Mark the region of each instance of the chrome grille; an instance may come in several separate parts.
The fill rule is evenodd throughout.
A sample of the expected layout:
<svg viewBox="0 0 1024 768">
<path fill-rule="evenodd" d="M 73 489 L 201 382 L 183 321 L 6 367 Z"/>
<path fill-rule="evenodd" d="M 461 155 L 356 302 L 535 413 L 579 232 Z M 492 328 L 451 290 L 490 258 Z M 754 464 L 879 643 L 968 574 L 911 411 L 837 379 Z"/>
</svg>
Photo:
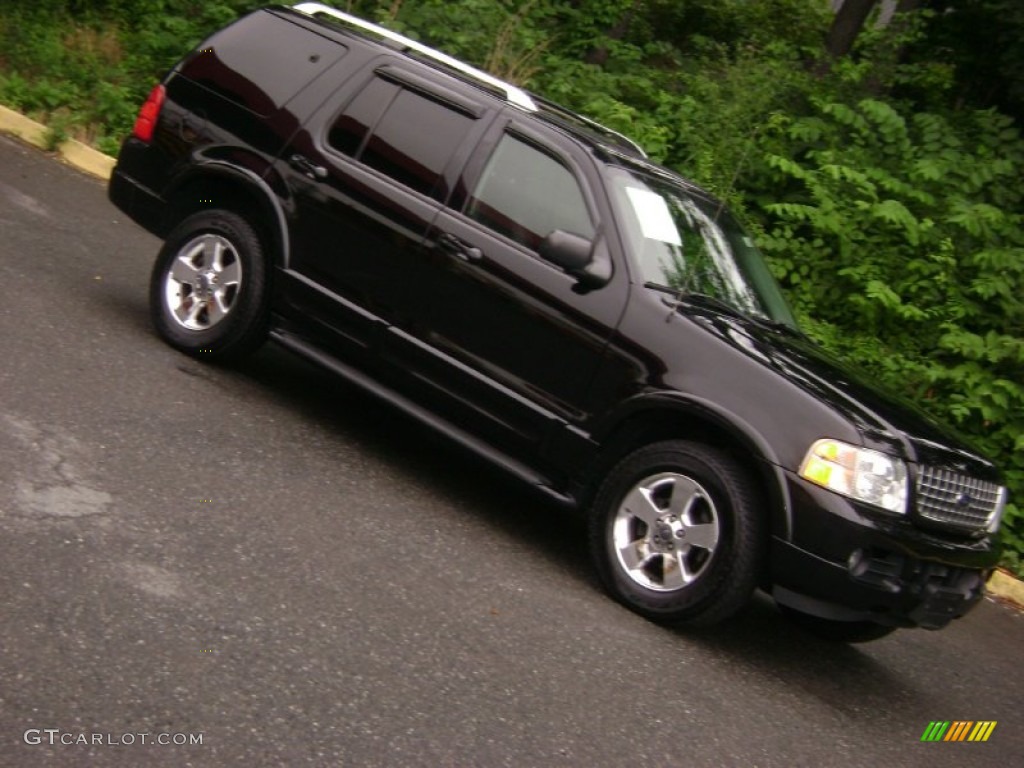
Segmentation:
<svg viewBox="0 0 1024 768">
<path fill-rule="evenodd" d="M 1004 490 L 1001 486 L 947 470 L 923 465 L 919 470 L 917 482 L 917 511 L 923 518 L 965 531 L 981 532 L 989 528 L 1002 505 Z"/>
</svg>

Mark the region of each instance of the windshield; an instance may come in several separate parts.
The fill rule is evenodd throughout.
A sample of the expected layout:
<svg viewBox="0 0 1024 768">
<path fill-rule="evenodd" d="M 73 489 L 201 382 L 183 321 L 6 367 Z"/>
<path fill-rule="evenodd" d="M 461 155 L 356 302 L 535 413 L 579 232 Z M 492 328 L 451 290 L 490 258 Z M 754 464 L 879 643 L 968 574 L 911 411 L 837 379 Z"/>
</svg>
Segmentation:
<svg viewBox="0 0 1024 768">
<path fill-rule="evenodd" d="M 610 168 L 612 195 L 624 228 L 626 243 L 646 285 L 679 292 L 681 299 L 695 295 L 710 297 L 743 315 L 796 328 L 796 322 L 777 284 L 752 240 L 722 205 L 694 195 L 684 187 L 665 180 L 623 168 Z"/>
</svg>

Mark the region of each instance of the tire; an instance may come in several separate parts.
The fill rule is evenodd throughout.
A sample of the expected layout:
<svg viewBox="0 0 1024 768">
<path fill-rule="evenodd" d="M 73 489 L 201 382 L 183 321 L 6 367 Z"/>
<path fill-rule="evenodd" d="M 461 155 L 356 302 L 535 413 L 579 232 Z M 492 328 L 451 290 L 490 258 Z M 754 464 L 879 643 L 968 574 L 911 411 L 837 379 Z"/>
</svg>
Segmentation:
<svg viewBox="0 0 1024 768">
<path fill-rule="evenodd" d="M 616 600 L 649 619 L 671 625 L 706 626 L 728 618 L 745 606 L 756 586 L 764 560 L 765 528 L 752 483 L 738 464 L 726 454 L 703 444 L 685 441 L 666 441 L 640 448 L 615 466 L 597 493 L 589 515 L 589 539 L 591 554 L 605 588 Z"/>
<path fill-rule="evenodd" d="M 254 229 L 243 217 L 225 209 L 198 212 L 186 218 L 169 234 L 155 262 L 150 281 L 150 310 L 153 323 L 160 337 L 173 347 L 194 357 L 212 360 L 236 359 L 253 351 L 266 340 L 268 325 L 268 269 L 263 247 Z"/>
<path fill-rule="evenodd" d="M 781 613 L 794 624 L 806 631 L 828 641 L 839 643 L 857 643 L 868 642 L 885 637 L 895 632 L 897 628 L 883 625 L 868 621 L 840 621 L 823 618 L 802 612 L 784 605 L 778 604 Z"/>
</svg>

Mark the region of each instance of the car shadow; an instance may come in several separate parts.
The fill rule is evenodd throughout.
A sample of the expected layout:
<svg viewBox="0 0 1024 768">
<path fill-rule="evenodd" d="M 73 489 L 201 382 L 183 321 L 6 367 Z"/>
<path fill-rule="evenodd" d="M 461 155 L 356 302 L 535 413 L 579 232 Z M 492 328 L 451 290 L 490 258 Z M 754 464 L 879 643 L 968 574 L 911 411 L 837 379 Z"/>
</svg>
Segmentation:
<svg viewBox="0 0 1024 768">
<path fill-rule="evenodd" d="M 549 561 L 563 573 L 597 592 L 602 591 L 587 552 L 585 521 L 580 513 L 557 505 L 451 441 L 337 377 L 271 343 L 247 360 L 229 367 L 216 366 L 225 376 L 242 378 L 290 408 L 346 440 L 356 441 L 359 447 L 415 483 L 423 483 L 452 502 L 453 506 Z M 699 647 L 707 654 L 749 674 L 783 682 L 828 702 L 828 706 L 857 716 L 864 701 L 884 701 L 887 695 L 897 695 L 904 701 L 920 698 L 911 684 L 865 650 L 870 647 L 829 642 L 810 635 L 784 618 L 767 595 L 758 592 L 749 605 L 734 618 L 712 628 L 671 630 L 682 644 Z M 645 619 L 629 613 L 631 619 L 645 624 Z M 922 692 L 920 706 L 925 708 L 926 700 Z"/>
<path fill-rule="evenodd" d="M 367 451 L 410 479 L 430 486 L 462 509 L 472 510 L 500 529 L 524 540 L 581 578 L 589 578 L 589 566 L 585 544 L 585 526 L 581 515 L 556 503 L 456 443 L 355 386 L 271 343 L 247 360 L 226 367 L 216 366 L 227 375 L 241 376 L 285 402 L 289 408 L 338 435 L 357 442 L 363 451 Z"/>
</svg>

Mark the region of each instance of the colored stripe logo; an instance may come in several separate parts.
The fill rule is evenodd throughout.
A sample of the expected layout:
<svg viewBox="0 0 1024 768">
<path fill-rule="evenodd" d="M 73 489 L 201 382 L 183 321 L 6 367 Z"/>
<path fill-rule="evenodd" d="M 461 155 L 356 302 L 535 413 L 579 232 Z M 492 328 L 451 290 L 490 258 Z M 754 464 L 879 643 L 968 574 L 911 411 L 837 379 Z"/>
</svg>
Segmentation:
<svg viewBox="0 0 1024 768">
<path fill-rule="evenodd" d="M 961 742 L 966 741 L 979 742 L 988 741 L 998 721 L 931 721 L 920 738 L 922 742 L 936 742 L 940 741 L 953 742 Z"/>
</svg>

